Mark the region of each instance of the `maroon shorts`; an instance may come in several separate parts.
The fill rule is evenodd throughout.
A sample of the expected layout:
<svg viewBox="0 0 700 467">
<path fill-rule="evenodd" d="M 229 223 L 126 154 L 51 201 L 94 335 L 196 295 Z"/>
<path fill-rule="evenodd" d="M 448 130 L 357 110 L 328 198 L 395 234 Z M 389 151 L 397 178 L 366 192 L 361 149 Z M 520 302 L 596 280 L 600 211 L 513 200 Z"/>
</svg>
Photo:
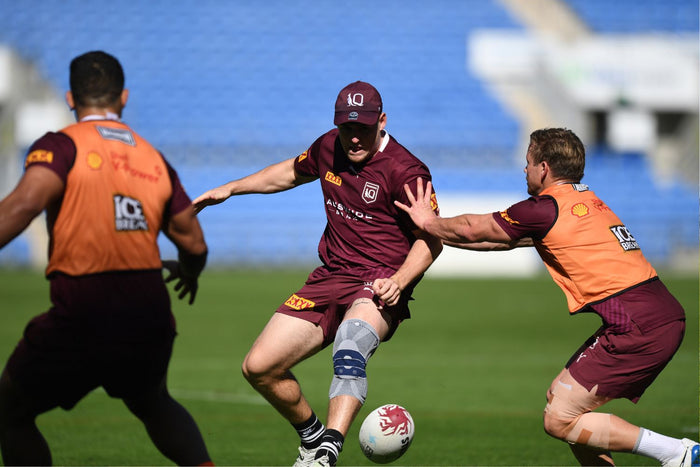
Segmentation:
<svg viewBox="0 0 700 467">
<path fill-rule="evenodd" d="M 614 334 L 609 327 L 603 326 L 580 347 L 566 365 L 574 379 L 590 391 L 594 386 L 598 386 L 597 394 L 605 397 L 618 398 L 626 398 L 636 403 L 641 396 L 670 361 L 682 342 L 685 329 L 685 320 L 678 320 L 643 332 L 635 324 L 630 332 L 622 334 Z"/>
<path fill-rule="evenodd" d="M 319 325 L 323 329 L 324 335 L 323 348 L 334 342 L 336 332 L 349 306 L 358 298 L 368 298 L 380 304 L 372 289 L 372 280 L 363 279 L 361 275 L 355 275 L 333 272 L 324 267 L 319 267 L 310 274 L 303 287 L 289 297 L 276 311 L 287 315 L 294 316 Z M 410 291 L 404 290 L 398 304 L 394 306 L 383 305 L 383 310 L 392 317 L 391 327 L 384 341 L 389 340 L 402 320 L 410 318 L 408 303 L 410 299 Z"/>
<path fill-rule="evenodd" d="M 77 278 L 58 276 L 51 280 L 51 295 L 54 306 L 48 311 L 32 319 L 25 328 L 24 334 L 8 361 L 6 369 L 14 381 L 41 406 L 48 408 L 60 406 L 68 410 L 93 389 L 102 385 L 110 396 L 123 398 L 134 397 L 160 383 L 166 376 L 175 334 L 168 293 L 162 282 L 162 275 L 159 271 L 151 273 L 99 275 Z"/>
</svg>

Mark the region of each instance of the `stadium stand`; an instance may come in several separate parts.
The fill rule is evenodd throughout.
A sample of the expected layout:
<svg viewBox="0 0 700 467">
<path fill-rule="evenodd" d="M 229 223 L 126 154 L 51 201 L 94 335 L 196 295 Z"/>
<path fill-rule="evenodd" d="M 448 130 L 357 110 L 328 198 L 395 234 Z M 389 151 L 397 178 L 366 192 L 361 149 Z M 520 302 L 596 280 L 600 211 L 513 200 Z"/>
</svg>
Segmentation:
<svg viewBox="0 0 700 467">
<path fill-rule="evenodd" d="M 670 0 L 662 2 L 650 0 L 620 0 L 612 2 L 605 0 L 566 0 L 569 5 L 594 31 L 612 33 L 664 32 L 679 33 L 697 33 L 699 24 L 698 11 L 698 2 L 683 0 Z"/>
<path fill-rule="evenodd" d="M 301 152 L 318 136 L 332 127 L 332 103 L 339 88 L 359 78 L 374 83 L 383 94 L 391 134 L 431 166 L 438 190 L 447 192 L 514 193 L 525 196 L 519 140 L 520 124 L 465 64 L 468 35 L 478 29 L 522 30 L 523 26 L 496 0 L 385 1 L 378 11 L 375 2 L 361 0 L 341 9 L 337 3 L 308 0 L 224 3 L 212 0 L 136 1 L 30 0 L 4 3 L 0 23 L 0 43 L 34 64 L 39 74 L 61 94 L 67 87 L 67 63 L 74 56 L 89 49 L 103 49 L 118 56 L 126 69 L 130 100 L 124 116 L 131 126 L 157 145 L 175 165 L 192 197 L 211 187 Z M 212 251 L 210 262 L 223 266 L 238 264 L 296 264 L 314 261 L 316 244 L 323 227 L 323 208 L 317 184 L 282 195 L 248 196 L 202 212 L 201 219 Z M 677 244 L 688 249 L 697 248 L 697 188 L 679 183 L 659 186 L 644 155 L 617 155 L 596 146 L 590 153 L 586 181 L 620 213 L 653 261 L 669 262 Z M 659 3 L 653 0 L 567 0 L 568 5 L 596 32 L 662 31 L 698 34 L 698 3 L 680 0 Z M 20 262 L 27 249 L 20 241 L 0 252 L 0 265 Z M 633 188 L 618 183 L 621 171 L 636 182 Z M 20 160 L 26 148 L 19 148 L 16 158 Z"/>
</svg>

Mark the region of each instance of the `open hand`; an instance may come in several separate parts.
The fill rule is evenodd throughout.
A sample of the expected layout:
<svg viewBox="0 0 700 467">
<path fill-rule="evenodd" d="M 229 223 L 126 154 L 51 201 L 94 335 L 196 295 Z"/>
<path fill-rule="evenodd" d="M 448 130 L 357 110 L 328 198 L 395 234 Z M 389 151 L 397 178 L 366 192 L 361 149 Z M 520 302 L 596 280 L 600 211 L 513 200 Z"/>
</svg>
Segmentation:
<svg viewBox="0 0 700 467">
<path fill-rule="evenodd" d="M 404 211 L 408 213 L 415 224 L 419 229 L 424 230 L 426 223 L 437 216 L 432 207 L 431 197 L 432 193 L 432 184 L 428 180 L 424 191 L 422 178 L 417 178 L 417 191 L 415 197 L 407 183 L 403 186 L 410 203 L 410 207 L 398 201 L 394 201 L 395 205 Z"/>
<path fill-rule="evenodd" d="M 177 293 L 179 290 L 178 299 L 183 300 L 189 293 L 190 297 L 188 303 L 192 305 L 196 296 L 198 288 L 198 277 L 190 277 L 183 274 L 178 261 L 172 260 L 162 260 L 162 267 L 167 270 L 169 274 L 164 280 L 167 283 L 177 280 L 174 289 Z"/>
</svg>

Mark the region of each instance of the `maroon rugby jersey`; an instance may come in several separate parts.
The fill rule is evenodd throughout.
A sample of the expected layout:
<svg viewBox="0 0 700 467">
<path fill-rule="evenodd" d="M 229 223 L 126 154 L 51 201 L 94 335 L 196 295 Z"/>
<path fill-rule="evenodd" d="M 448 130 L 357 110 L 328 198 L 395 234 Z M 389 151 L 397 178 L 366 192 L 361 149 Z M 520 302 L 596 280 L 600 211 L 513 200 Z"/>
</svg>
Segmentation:
<svg viewBox="0 0 700 467">
<path fill-rule="evenodd" d="M 326 266 L 343 270 L 388 268 L 395 271 L 402 265 L 416 237 L 411 232 L 416 229 L 409 216 L 394 205 L 394 199 L 410 205 L 403 188 L 407 182 L 415 193 L 417 177 L 421 177 L 425 182 L 432 179 L 427 166 L 385 132 L 379 151 L 363 165 L 355 166 L 349 161 L 340 144 L 337 129 L 333 129 L 317 139 L 308 150 L 295 159 L 294 167 L 300 175 L 319 177 L 324 197 L 327 225 L 318 246 L 319 257 Z"/>
</svg>

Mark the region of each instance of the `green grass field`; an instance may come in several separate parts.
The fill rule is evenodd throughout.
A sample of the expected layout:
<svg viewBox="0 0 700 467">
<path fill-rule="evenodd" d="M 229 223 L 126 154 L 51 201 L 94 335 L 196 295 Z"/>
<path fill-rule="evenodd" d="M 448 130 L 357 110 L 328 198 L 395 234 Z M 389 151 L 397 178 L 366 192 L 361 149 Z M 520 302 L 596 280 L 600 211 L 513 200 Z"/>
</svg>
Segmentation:
<svg viewBox="0 0 700 467">
<path fill-rule="evenodd" d="M 410 410 L 417 427 L 412 447 L 395 465 L 572 465 L 576 462 L 564 443 L 550 438 L 542 431 L 541 420 L 546 388 L 574 350 L 600 325 L 595 315 L 567 316 L 564 297 L 548 276 L 532 280 L 498 279 L 425 279 L 416 291 L 411 320 L 404 323 L 391 341 L 382 345 L 368 364 L 369 394 L 364 408 L 348 436 L 340 465 L 371 465 L 361 453 L 356 439 L 361 420 L 370 410 L 384 403 L 398 403 Z M 241 359 L 275 308 L 304 282 L 307 271 L 239 271 L 206 271 L 202 278 L 197 303 L 191 307 L 179 302 L 174 304 L 179 333 L 168 379 L 172 394 L 194 414 L 217 465 L 292 465 L 298 440 L 294 430 L 247 385 L 240 372 Z M 120 402 L 96 390 L 71 411 L 53 410 L 37 420 L 51 447 L 55 465 L 170 465 L 151 444 L 143 428 Z M 698 438 L 698 277 L 662 277 L 687 310 L 689 331 L 678 354 L 637 405 L 625 400 L 612 402 L 607 409 L 634 423 L 674 437 Z M 4 362 L 19 338 L 27 320 L 48 307 L 48 284 L 38 272 L 0 270 L 0 299 L 3 324 L 0 328 L 0 357 Z M 296 368 L 303 390 L 319 415 L 324 420 L 331 373 L 330 348 Z M 654 460 L 618 453 L 618 465 L 655 465 Z"/>
</svg>

